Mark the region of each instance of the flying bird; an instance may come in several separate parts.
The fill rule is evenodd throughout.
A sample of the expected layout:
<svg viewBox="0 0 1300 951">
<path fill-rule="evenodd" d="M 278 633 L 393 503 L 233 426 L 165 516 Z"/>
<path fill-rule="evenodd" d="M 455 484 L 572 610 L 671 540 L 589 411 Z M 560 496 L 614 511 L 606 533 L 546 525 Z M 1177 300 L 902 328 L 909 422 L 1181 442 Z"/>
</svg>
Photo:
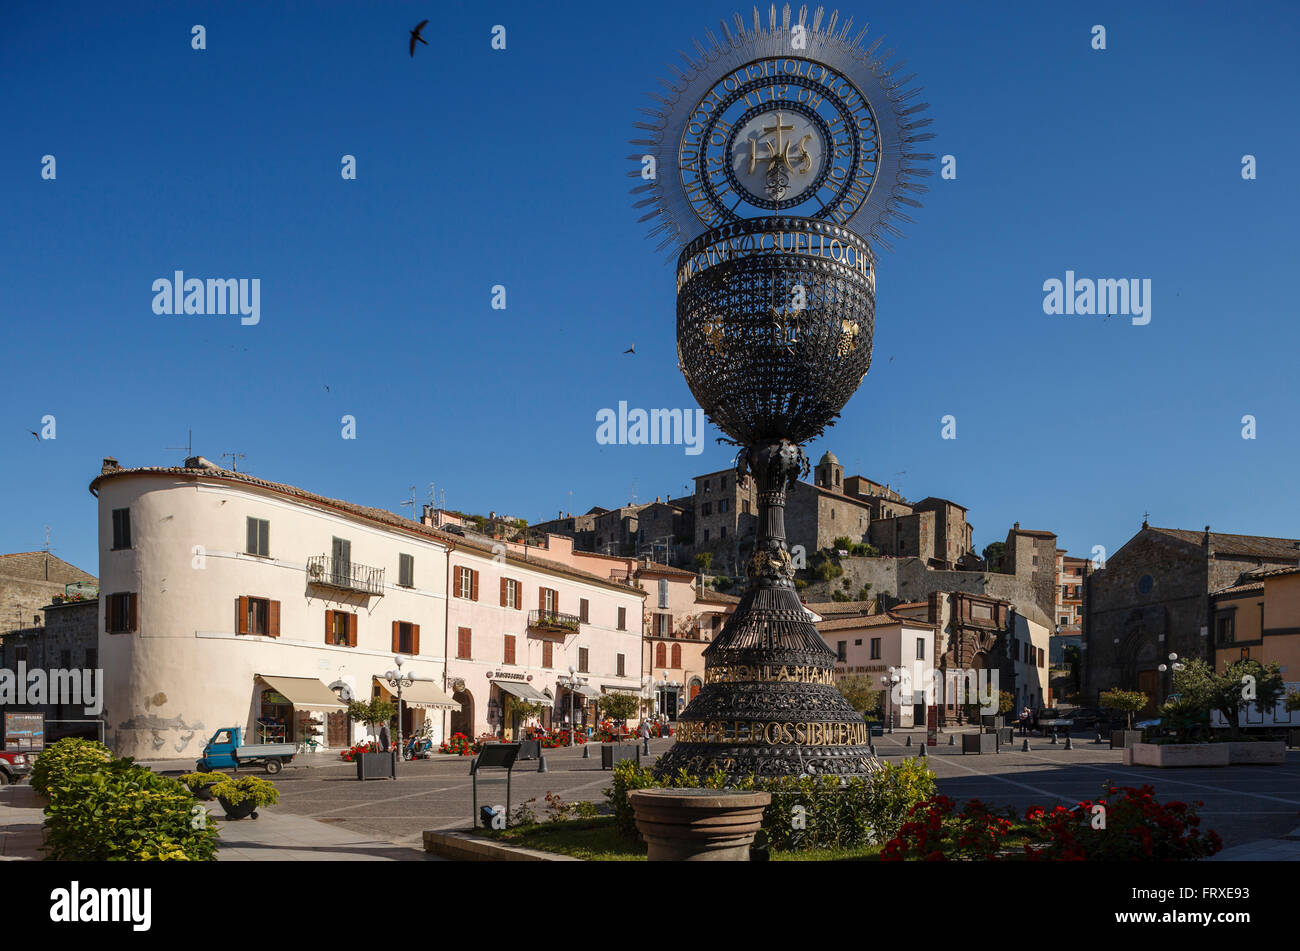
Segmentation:
<svg viewBox="0 0 1300 951">
<path fill-rule="evenodd" d="M 27 431 L 29 432 L 36 438 L 38 442 L 40 441 L 40 437 L 38 433 L 33 431 Z"/>
<path fill-rule="evenodd" d="M 635 345 L 622 352 L 625 354 L 635 354 Z"/>
<path fill-rule="evenodd" d="M 413 57 L 415 48 L 417 42 L 428 45 L 421 35 L 421 31 L 430 20 L 426 19 L 418 24 L 414 29 L 410 31 L 410 41 L 409 46 L 411 58 Z"/>
</svg>

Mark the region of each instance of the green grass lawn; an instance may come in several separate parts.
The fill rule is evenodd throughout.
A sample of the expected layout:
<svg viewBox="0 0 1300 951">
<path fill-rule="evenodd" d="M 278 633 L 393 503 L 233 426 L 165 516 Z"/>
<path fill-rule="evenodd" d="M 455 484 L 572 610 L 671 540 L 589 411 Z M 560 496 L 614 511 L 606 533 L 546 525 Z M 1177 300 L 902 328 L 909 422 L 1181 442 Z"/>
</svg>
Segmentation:
<svg viewBox="0 0 1300 951">
<path fill-rule="evenodd" d="M 518 846 L 562 854 L 589 861 L 644 861 L 648 850 L 644 842 L 631 842 L 617 833 L 612 817 L 600 817 L 593 819 L 568 820 L 560 822 L 522 825 L 502 831 L 478 830 L 479 834 L 491 839 Z M 797 852 L 774 852 L 770 857 L 774 861 L 879 861 L 880 846 L 871 845 L 840 849 L 820 849 Z"/>
</svg>

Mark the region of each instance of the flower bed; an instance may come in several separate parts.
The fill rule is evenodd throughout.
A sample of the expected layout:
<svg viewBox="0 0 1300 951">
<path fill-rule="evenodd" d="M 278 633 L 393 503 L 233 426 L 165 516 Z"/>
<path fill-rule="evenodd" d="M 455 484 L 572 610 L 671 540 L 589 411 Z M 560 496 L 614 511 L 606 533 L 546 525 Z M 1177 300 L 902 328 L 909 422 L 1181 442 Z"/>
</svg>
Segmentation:
<svg viewBox="0 0 1300 951">
<path fill-rule="evenodd" d="M 380 752 L 378 743 L 374 742 L 364 742 L 356 744 L 347 750 L 340 751 L 340 758 L 345 762 L 354 762 L 359 755 L 363 753 L 375 753 Z"/>
<path fill-rule="evenodd" d="M 541 744 L 543 748 L 554 748 L 567 746 L 573 744 L 581 745 L 588 742 L 587 736 L 583 733 L 571 734 L 570 730 L 561 730 L 542 737 Z"/>
<path fill-rule="evenodd" d="M 896 837 L 881 852 L 884 861 L 915 859 L 929 861 L 1016 859 L 1066 861 L 1183 861 L 1207 857 L 1221 851 L 1221 841 L 1214 831 L 1202 833 L 1196 809 L 1201 803 L 1168 802 L 1162 805 L 1155 800 L 1153 786 L 1119 787 L 1104 786 L 1105 798 L 1080 802 L 1074 808 L 1031 806 L 1021 821 L 1011 809 L 995 812 L 977 800 L 970 800 L 960 810 L 950 797 L 936 796 L 913 807 Z"/>
</svg>

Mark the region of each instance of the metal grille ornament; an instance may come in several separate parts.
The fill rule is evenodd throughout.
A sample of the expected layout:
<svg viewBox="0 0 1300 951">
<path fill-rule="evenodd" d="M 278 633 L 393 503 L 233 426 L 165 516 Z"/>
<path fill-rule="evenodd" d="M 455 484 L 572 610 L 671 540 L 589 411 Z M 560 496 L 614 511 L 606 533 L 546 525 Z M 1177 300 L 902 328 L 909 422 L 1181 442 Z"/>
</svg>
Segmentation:
<svg viewBox="0 0 1300 951">
<path fill-rule="evenodd" d="M 878 41 L 864 48 L 865 28 L 851 35 L 852 20 L 783 7 L 771 6 L 765 19 L 756 7 L 750 24 L 738 15 L 681 58 L 687 70 L 672 66 L 640 130 L 636 194 L 664 248 L 676 250 L 678 367 L 710 420 L 738 447 L 737 478 L 756 480 L 759 526 L 747 567 L 748 587 L 720 633 L 705 650 L 705 684 L 680 717 L 676 744 L 655 764 L 660 775 L 721 769 L 731 777 L 812 774 L 861 775 L 878 769 L 864 722 L 835 686 L 835 656 L 797 595 L 784 524 L 786 493 L 809 469 L 801 444 L 822 435 L 860 385 L 871 363 L 877 273 L 870 241 L 888 247 L 884 234 L 897 235 L 903 206 L 920 207 L 913 195 L 926 189 L 914 179 L 931 174 L 918 163 L 934 157 L 912 151 L 930 120 L 915 117 L 927 104 L 907 104 L 916 94 L 889 51 L 877 58 Z"/>
</svg>

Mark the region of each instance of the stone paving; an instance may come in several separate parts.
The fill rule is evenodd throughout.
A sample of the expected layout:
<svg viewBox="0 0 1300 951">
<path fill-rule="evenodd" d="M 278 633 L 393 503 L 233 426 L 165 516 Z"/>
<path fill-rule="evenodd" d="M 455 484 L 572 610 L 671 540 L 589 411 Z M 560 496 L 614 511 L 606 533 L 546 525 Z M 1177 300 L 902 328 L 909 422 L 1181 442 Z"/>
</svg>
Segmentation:
<svg viewBox="0 0 1300 951">
<path fill-rule="evenodd" d="M 939 746 L 927 749 L 929 766 L 936 774 L 939 791 L 960 800 L 978 798 L 994 806 L 1010 805 L 1021 811 L 1033 804 L 1067 804 L 1098 797 L 1104 783 L 1154 786 L 1159 800 L 1202 800 L 1203 827 L 1218 830 L 1226 847 L 1216 860 L 1300 860 L 1300 753 L 1289 752 L 1286 765 L 1166 770 L 1121 765 L 1121 751 L 1080 739 L 1069 750 L 1042 737 L 1030 737 L 1030 751 L 1021 751 L 1022 737 L 999 754 L 964 755 L 942 733 Z M 468 828 L 471 818 L 470 757 L 441 756 L 399 765 L 399 780 L 356 781 L 354 766 L 324 753 L 301 757 L 273 779 L 282 794 L 278 805 L 260 812 L 261 819 L 222 824 L 223 858 L 339 858 L 422 859 L 422 831 Z M 599 745 L 594 745 L 589 759 L 582 758 L 583 747 L 546 750 L 547 773 L 539 773 L 537 761 L 518 762 L 512 777 L 511 806 L 529 799 L 540 818 L 544 815 L 544 795 L 552 791 L 566 800 L 601 801 L 613 774 L 600 768 Z M 0 789 L 0 859 L 39 841 L 40 810 L 28 811 L 7 796 L 23 786 Z M 878 754 L 889 762 L 919 754 L 924 731 L 901 731 L 874 739 Z M 480 804 L 505 804 L 504 774 L 480 779 Z M 193 768 L 189 760 L 148 763 L 160 772 L 181 773 Z M 648 763 L 672 745 L 672 739 L 651 739 Z"/>
</svg>

